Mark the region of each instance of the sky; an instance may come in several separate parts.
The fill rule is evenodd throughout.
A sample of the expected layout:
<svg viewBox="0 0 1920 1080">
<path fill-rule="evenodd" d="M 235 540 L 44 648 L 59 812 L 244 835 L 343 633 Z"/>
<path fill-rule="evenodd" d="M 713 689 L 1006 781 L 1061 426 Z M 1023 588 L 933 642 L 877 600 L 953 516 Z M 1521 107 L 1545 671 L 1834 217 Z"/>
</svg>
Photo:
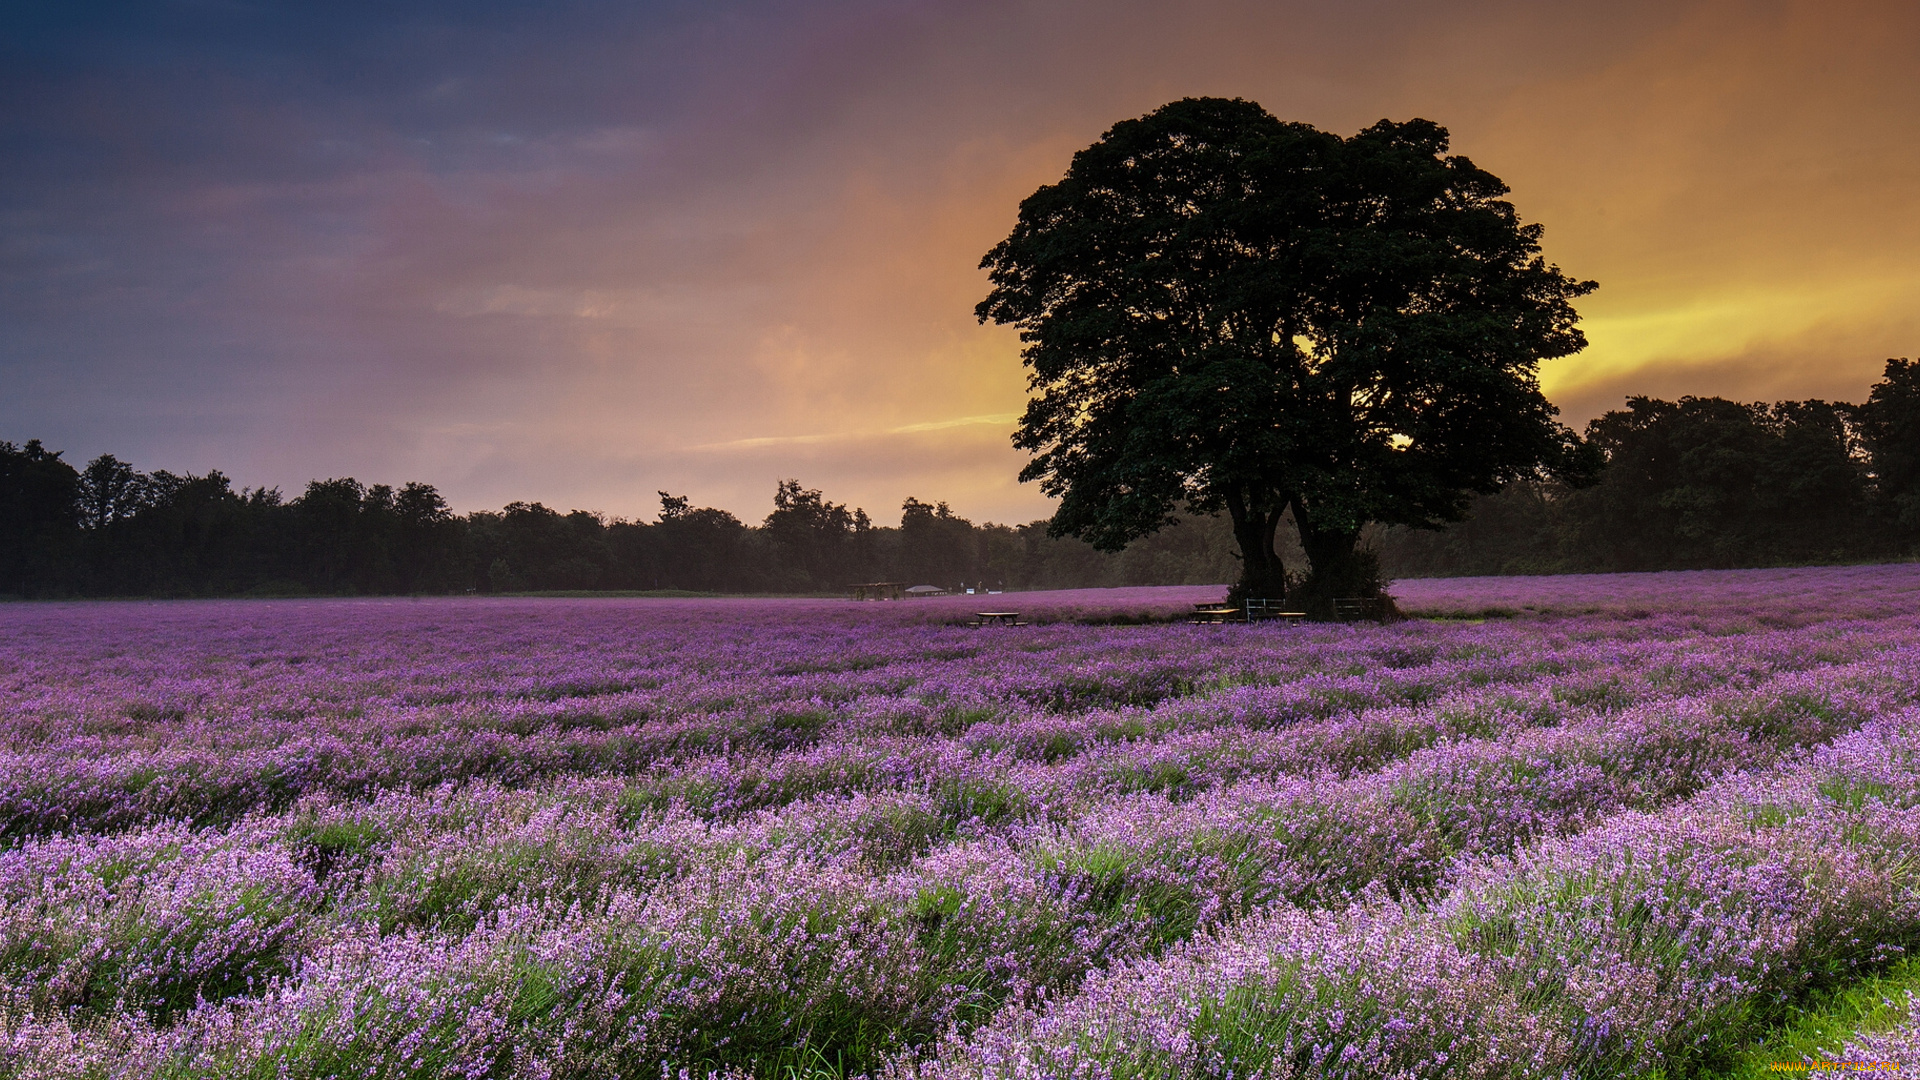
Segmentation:
<svg viewBox="0 0 1920 1080">
<path fill-rule="evenodd" d="M 1920 4 L 1883 2 L 1079 2 L 811 0 L 807 2 L 273 3 L 167 0 L 130 4 L 0 0 L 0 440 L 39 438 L 77 464 L 107 452 L 147 470 L 224 471 L 237 484 L 298 492 L 310 478 L 433 482 L 461 512 L 524 500 L 651 520 L 663 489 L 758 521 L 785 476 L 892 524 L 905 497 L 946 501 L 972 520 L 1029 521 L 1051 513 L 1008 440 L 1027 395 L 1014 332 L 972 318 L 987 285 L 978 260 L 1013 227 L 1018 204 L 1110 126 L 1184 96 L 1249 97 L 1284 119 L 1348 135 L 1380 119 L 1428 118 L 1451 129 L 1454 149 L 1505 180 L 1522 218 L 1544 225 L 1547 258 L 1601 288 L 1579 303 L 1590 348 L 1542 367 L 1542 387 L 1575 428 L 1633 394 L 1861 400 L 1889 357 L 1920 353 Z"/>
</svg>

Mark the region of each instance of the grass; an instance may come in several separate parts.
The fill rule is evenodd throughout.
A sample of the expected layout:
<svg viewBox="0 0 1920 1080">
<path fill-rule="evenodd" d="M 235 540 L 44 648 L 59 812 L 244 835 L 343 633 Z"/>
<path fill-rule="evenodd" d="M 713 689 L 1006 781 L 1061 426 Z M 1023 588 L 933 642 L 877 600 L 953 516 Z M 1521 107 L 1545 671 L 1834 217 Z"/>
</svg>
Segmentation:
<svg viewBox="0 0 1920 1080">
<path fill-rule="evenodd" d="M 1906 1011 L 1900 1004 L 1909 990 L 1920 995 L 1920 958 L 1905 958 L 1882 973 L 1813 997 L 1787 1018 L 1772 1027 L 1760 1041 L 1737 1055 L 1733 1063 L 1722 1071 L 1693 1073 L 1694 1080 L 1759 1080 L 1784 1075 L 1769 1068 L 1772 1063 L 1797 1063 L 1813 1060 L 1834 1060 L 1846 1042 L 1856 1034 L 1875 1033 L 1891 1028 L 1903 1019 Z M 1679 1080 L 1656 1072 L 1654 1080 Z"/>
</svg>

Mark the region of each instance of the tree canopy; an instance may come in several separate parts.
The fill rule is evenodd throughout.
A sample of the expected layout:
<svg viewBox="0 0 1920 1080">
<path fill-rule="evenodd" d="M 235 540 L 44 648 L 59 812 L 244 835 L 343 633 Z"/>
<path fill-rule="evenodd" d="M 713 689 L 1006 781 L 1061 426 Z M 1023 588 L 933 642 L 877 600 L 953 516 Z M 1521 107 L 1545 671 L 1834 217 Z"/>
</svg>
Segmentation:
<svg viewBox="0 0 1920 1080">
<path fill-rule="evenodd" d="M 1540 226 L 1520 222 L 1501 180 L 1448 150 L 1448 131 L 1431 121 L 1379 122 L 1349 139 L 1278 119 L 1248 100 L 1186 99 L 1116 126 L 1074 158 L 1065 178 L 1023 201 L 1014 231 L 982 260 L 993 286 L 977 317 L 1019 327 L 1032 397 L 1013 441 L 1034 456 L 1020 475 L 1060 500 L 1051 528 L 1113 551 L 1176 520 L 1180 512 L 1228 512 L 1242 553 L 1242 592 L 1280 598 L 1288 585 L 1273 539 L 1284 514 L 1292 511 L 1310 567 L 1303 603 L 1375 591 L 1358 537 L 1368 522 L 1431 527 L 1461 518 L 1472 496 L 1546 469 L 1578 478 L 1596 464 L 1537 388 L 1538 363 L 1585 347 L 1571 302 L 1596 286 L 1567 277 L 1540 256 Z"/>
</svg>

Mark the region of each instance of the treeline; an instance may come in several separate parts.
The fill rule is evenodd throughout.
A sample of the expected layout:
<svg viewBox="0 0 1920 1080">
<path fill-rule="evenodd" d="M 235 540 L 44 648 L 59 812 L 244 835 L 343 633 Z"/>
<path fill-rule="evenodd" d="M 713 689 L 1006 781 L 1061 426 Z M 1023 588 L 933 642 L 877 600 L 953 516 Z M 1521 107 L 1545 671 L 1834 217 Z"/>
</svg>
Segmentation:
<svg viewBox="0 0 1920 1080">
<path fill-rule="evenodd" d="M 791 479 L 777 483 L 771 512 L 757 525 L 664 491 L 656 521 L 640 522 L 516 501 L 500 511 L 455 515 L 430 484 L 365 485 L 351 478 L 313 481 L 295 498 L 271 489 L 235 489 L 223 474 L 143 473 L 107 454 L 77 469 L 35 440 L 20 446 L 0 441 L 0 594 L 31 597 L 441 593 L 579 590 L 817 593 L 871 581 L 1019 589 L 1228 582 L 1238 577 L 1236 547 L 1223 521 L 1190 518 L 1112 556 L 1046 533 L 1046 524 L 974 524 L 942 504 L 906 499 L 897 525 L 884 525 Z M 1389 577 L 1713 568 L 1905 558 L 1920 554 L 1920 363 L 1893 359 L 1863 405 L 1809 401 L 1748 405 L 1716 398 L 1636 399 L 1590 423 L 1585 434 L 1608 460 L 1599 484 L 1578 490 L 1543 482 L 1518 484 L 1478 500 L 1470 519 L 1441 531 L 1377 529 L 1370 538 Z M 1282 536 L 1289 567 L 1303 565 L 1296 542 Z"/>
<path fill-rule="evenodd" d="M 36 440 L 20 446 L 0 441 L 0 594 L 30 597 L 398 594 L 578 590 L 819 593 L 871 581 L 1024 589 L 1223 581 L 1236 571 L 1230 535 L 1204 521 L 1173 528 L 1119 555 L 1102 554 L 1075 540 L 1049 539 L 1043 521 L 1021 526 L 976 525 L 941 504 L 907 499 L 897 526 L 885 526 L 790 479 L 776 485 L 773 512 L 756 525 L 663 491 L 657 521 L 639 522 L 515 501 L 500 511 L 455 515 L 431 484 L 367 485 L 351 478 L 313 481 L 293 499 L 273 489 L 235 489 L 226 476 L 143 473 L 107 454 L 78 470 Z"/>
<path fill-rule="evenodd" d="M 1756 405 L 1693 396 L 1673 402 L 1640 397 L 1590 423 L 1585 434 L 1608 461 L 1599 484 L 1579 491 L 1545 483 L 1517 484 L 1477 501 L 1470 519 L 1442 531 L 1386 530 L 1374 537 L 1384 567 L 1398 577 L 1723 568 L 1910 558 L 1920 553 L 1920 363 L 1895 358 L 1861 406 L 1815 400 Z"/>
</svg>

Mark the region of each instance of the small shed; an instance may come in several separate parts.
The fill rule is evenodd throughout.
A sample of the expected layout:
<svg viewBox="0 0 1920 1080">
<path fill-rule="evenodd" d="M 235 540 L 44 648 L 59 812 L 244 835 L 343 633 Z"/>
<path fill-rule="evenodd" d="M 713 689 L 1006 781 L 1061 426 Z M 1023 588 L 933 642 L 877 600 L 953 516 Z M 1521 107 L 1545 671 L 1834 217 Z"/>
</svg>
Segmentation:
<svg viewBox="0 0 1920 1080">
<path fill-rule="evenodd" d="M 915 597 L 925 597 L 946 595 L 947 590 L 938 586 L 928 585 L 917 585 L 905 589 L 907 595 Z"/>
</svg>

